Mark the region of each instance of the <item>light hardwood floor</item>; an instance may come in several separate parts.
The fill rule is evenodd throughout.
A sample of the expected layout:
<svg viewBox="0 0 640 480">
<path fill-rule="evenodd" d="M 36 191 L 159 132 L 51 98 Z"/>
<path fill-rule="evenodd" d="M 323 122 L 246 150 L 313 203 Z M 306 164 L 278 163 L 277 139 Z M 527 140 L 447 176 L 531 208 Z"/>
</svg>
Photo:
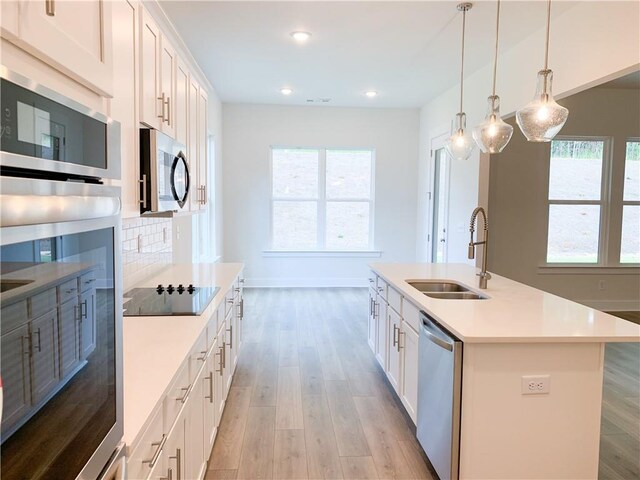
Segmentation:
<svg viewBox="0 0 640 480">
<path fill-rule="evenodd" d="M 206 479 L 437 479 L 415 437 L 415 428 L 399 403 L 367 344 L 367 289 L 245 289 L 244 344 L 216 441 L 210 459 Z M 609 346 L 606 351 L 600 479 L 639 479 L 640 395 L 640 345 L 622 344 Z"/>
<path fill-rule="evenodd" d="M 366 289 L 245 289 L 244 343 L 220 429 L 210 458 L 207 479 L 425 479 L 435 478 L 415 437 L 413 424 L 396 400 L 367 343 Z"/>
</svg>

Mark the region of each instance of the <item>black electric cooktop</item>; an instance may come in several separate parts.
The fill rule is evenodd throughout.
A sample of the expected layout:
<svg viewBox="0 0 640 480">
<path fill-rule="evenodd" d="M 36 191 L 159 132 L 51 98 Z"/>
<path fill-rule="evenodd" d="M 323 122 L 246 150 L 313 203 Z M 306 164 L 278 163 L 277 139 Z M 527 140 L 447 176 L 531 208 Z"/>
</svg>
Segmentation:
<svg viewBox="0 0 640 480">
<path fill-rule="evenodd" d="M 205 309 L 219 290 L 219 287 L 195 287 L 191 285 L 185 286 L 181 284 L 177 286 L 171 285 L 159 285 L 155 288 L 135 288 L 124 294 L 125 300 L 123 316 L 193 316 L 200 315 Z"/>
</svg>

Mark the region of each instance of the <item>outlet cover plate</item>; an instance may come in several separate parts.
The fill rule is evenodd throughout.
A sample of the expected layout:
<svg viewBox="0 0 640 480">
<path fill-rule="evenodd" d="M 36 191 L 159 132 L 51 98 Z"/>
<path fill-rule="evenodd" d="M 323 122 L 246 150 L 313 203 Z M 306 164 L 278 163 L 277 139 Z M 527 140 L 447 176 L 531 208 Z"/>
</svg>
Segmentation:
<svg viewBox="0 0 640 480">
<path fill-rule="evenodd" d="M 521 393 L 524 395 L 531 395 L 550 394 L 550 375 L 528 375 L 521 377 Z"/>
</svg>

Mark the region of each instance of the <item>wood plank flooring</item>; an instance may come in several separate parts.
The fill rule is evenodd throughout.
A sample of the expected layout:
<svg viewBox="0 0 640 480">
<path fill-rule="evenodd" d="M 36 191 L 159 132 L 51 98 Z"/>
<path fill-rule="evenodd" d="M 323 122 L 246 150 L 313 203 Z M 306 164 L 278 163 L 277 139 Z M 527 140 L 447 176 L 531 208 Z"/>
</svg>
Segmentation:
<svg viewBox="0 0 640 480">
<path fill-rule="evenodd" d="M 366 289 L 245 289 L 244 344 L 216 441 L 210 459 L 206 479 L 291 479 L 436 479 L 413 432 L 415 428 L 398 403 L 367 344 Z"/>
<path fill-rule="evenodd" d="M 367 344 L 366 289 L 349 289 L 245 289 L 244 344 L 216 441 L 209 462 L 206 480 L 223 479 L 409 479 L 437 479 L 415 436 L 415 428 L 399 403 Z M 640 344 L 611 344 L 606 347 L 599 479 L 604 480 L 640 480 Z M 632 321 L 639 315 L 631 312 Z"/>
</svg>

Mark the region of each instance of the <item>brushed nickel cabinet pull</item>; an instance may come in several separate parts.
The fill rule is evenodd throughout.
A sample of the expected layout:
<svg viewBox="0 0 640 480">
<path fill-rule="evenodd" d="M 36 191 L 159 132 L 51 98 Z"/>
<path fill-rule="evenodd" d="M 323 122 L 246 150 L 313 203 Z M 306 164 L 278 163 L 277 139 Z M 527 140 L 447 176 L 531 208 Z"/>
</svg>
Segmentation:
<svg viewBox="0 0 640 480">
<path fill-rule="evenodd" d="M 142 199 L 138 201 L 145 209 L 147 206 L 147 175 L 143 174 L 141 180 L 137 181 L 142 184 Z"/>
<path fill-rule="evenodd" d="M 207 352 L 206 350 L 204 351 L 200 351 L 201 356 L 197 357 L 197 360 L 204 361 L 205 361 Z"/>
<path fill-rule="evenodd" d="M 41 346 L 41 329 L 39 328 L 33 333 L 36 334 L 38 338 L 38 342 L 37 347 L 38 352 L 40 352 L 42 351 Z"/>
<path fill-rule="evenodd" d="M 45 9 L 47 16 L 51 16 L 51 17 L 55 16 L 55 0 L 45 0 Z"/>
<path fill-rule="evenodd" d="M 165 434 L 163 434 L 160 442 L 155 442 L 151 443 L 151 446 L 156 446 L 157 448 L 153 455 L 151 459 L 141 461 L 144 464 L 149 464 L 149 468 L 153 468 L 157 461 L 163 448 L 167 438 Z"/>
<path fill-rule="evenodd" d="M 170 117 L 171 113 L 170 106 L 171 108 L 170 100 L 170 96 L 169 98 L 167 95 L 166 100 L 164 100 L 165 103 L 167 108 L 166 109 L 167 112 L 166 119 L 162 119 L 170 126 L 171 126 L 171 122 Z M 163 111 L 164 113 L 164 109 L 163 107 Z"/>
<path fill-rule="evenodd" d="M 233 325 L 229 325 L 231 326 L 226 330 L 230 333 L 229 348 L 232 349 L 233 347 Z"/>
<path fill-rule="evenodd" d="M 223 341 L 222 347 L 223 351 L 222 364 L 224 369 L 225 367 L 226 369 L 226 342 Z"/>
<path fill-rule="evenodd" d="M 393 346 L 396 347 L 397 343 L 396 336 L 396 332 L 397 328 L 394 324 L 393 326 Z"/>
<path fill-rule="evenodd" d="M 214 398 L 213 389 L 213 372 L 210 371 L 209 375 L 205 378 L 209 380 L 209 395 L 205 395 L 205 399 L 209 399 L 209 403 L 213 403 L 213 396 Z"/>
<path fill-rule="evenodd" d="M 219 351 L 216 355 L 218 355 L 220 359 L 219 362 L 219 370 L 215 370 L 221 375 L 219 376 L 223 376 L 223 367 L 224 369 L 223 360 L 223 353 L 224 347 L 219 347 L 220 350 Z"/>
<path fill-rule="evenodd" d="M 157 101 L 158 99 L 161 103 L 161 114 L 159 115 L 157 115 L 157 117 L 162 119 L 163 123 L 165 120 L 165 96 L 164 91 L 161 95 L 161 97 L 157 97 Z"/>
<path fill-rule="evenodd" d="M 400 353 L 400 349 L 405 347 L 402 345 L 401 344 L 401 340 L 400 342 L 401 335 L 405 335 L 405 332 L 400 331 L 399 327 L 398 329 L 398 336 L 397 349 L 398 353 Z"/>
<path fill-rule="evenodd" d="M 84 300 L 80 305 L 80 317 L 83 318 L 87 319 L 88 311 L 88 309 L 87 300 Z M 84 307 L 84 308 L 81 307 L 85 306 Z"/>
<path fill-rule="evenodd" d="M 190 386 L 186 387 L 182 387 L 181 390 L 185 392 L 183 396 L 181 397 L 176 398 L 176 401 L 179 401 L 184 404 L 185 403 L 190 391 Z"/>
<path fill-rule="evenodd" d="M 177 475 L 176 480 L 181 480 L 181 464 L 182 460 L 181 449 L 177 448 L 176 451 L 176 455 L 174 456 L 169 456 L 169 460 L 170 459 L 176 460 L 177 468 Z"/>
<path fill-rule="evenodd" d="M 244 299 L 242 298 L 240 302 L 240 320 L 243 320 L 244 314 Z"/>
</svg>

